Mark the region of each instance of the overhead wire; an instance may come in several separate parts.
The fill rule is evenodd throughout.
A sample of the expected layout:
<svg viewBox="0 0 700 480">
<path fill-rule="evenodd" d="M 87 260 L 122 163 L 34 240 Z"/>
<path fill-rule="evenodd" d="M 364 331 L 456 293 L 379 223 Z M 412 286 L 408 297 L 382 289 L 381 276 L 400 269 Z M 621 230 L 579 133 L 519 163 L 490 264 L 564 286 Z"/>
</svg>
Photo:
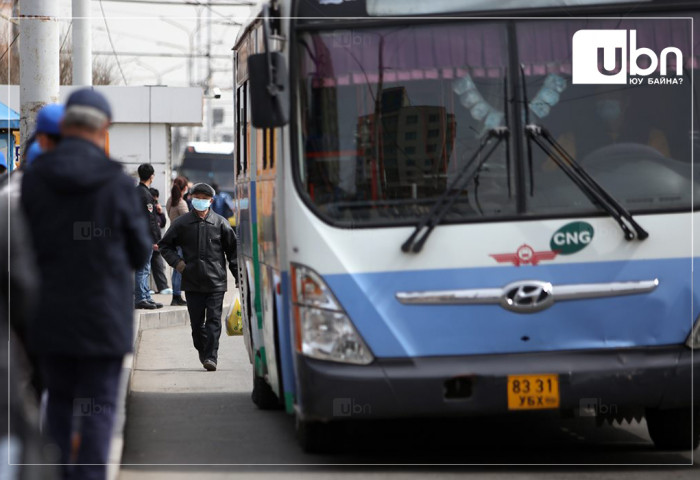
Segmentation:
<svg viewBox="0 0 700 480">
<path fill-rule="evenodd" d="M 15 42 L 19 36 L 19 33 L 17 33 L 4 53 L 0 57 L 0 61 L 5 57 L 12 47 Z"/>
<path fill-rule="evenodd" d="M 117 54 L 111 35 L 105 14 L 102 0 L 99 0 L 100 7 L 102 14 L 105 27 L 110 45 L 115 59 L 121 75 L 125 85 L 129 85 L 127 81 Z"/>
</svg>

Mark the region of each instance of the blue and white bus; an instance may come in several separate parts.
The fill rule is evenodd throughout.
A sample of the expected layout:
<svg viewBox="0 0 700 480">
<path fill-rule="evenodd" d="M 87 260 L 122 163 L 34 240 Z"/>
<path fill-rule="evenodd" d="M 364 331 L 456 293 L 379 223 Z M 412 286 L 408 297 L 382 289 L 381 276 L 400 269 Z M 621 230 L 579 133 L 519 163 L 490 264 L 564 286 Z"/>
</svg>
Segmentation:
<svg viewBox="0 0 700 480">
<path fill-rule="evenodd" d="M 693 169 L 693 148 L 698 146 L 698 94 L 692 81 L 700 62 L 692 44 L 698 41 L 698 5 L 696 1 L 546 0 L 488 2 L 477 0 L 300 0 L 268 2 L 241 31 L 234 47 L 237 221 L 245 343 L 253 369 L 253 401 L 261 408 L 283 408 L 295 415 L 299 441 L 308 452 L 329 447 L 336 429 L 355 419 L 470 416 L 558 409 L 564 415 L 597 415 L 601 420 L 646 419 L 653 443 L 662 449 L 696 449 L 700 436 L 695 351 L 700 345 L 698 288 L 693 282 L 695 201 L 700 197 L 698 169 Z"/>
</svg>

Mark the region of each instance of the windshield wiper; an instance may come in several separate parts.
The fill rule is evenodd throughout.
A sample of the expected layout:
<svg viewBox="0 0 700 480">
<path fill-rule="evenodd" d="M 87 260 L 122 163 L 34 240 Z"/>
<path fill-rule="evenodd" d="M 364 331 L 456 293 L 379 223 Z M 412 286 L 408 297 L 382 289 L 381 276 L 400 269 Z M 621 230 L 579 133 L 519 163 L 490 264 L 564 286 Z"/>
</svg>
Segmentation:
<svg viewBox="0 0 700 480">
<path fill-rule="evenodd" d="M 525 124 L 530 125 L 530 112 L 529 114 L 530 107 L 525 74 L 524 68 L 524 64 L 520 64 L 520 72 L 519 70 L 524 105 L 523 112 L 524 110 Z M 526 136 L 527 141 L 526 148 L 530 185 L 530 196 L 534 196 L 534 186 L 533 163 L 532 149 L 531 144 L 530 137 Z"/>
<path fill-rule="evenodd" d="M 624 233 L 625 239 L 629 241 L 635 238 L 642 240 L 646 239 L 649 235 L 634 219 L 630 213 L 621 204 L 581 167 L 571 155 L 558 143 L 547 129 L 538 125 L 530 124 L 525 126 L 527 136 L 533 140 L 579 188 L 593 203 L 601 206 L 609 215 L 615 219 Z M 630 230 L 623 218 L 633 227 L 635 234 Z"/>
<path fill-rule="evenodd" d="M 433 205 L 430 210 L 417 224 L 414 231 L 402 245 L 401 250 L 407 253 L 411 251 L 415 253 L 420 252 L 428 237 L 436 225 L 440 223 L 461 193 L 471 181 L 502 141 L 508 137 L 509 131 L 507 127 L 496 127 L 489 130 L 477 149 L 458 173 L 453 181 Z M 475 169 L 469 170 L 472 165 L 490 143 L 490 148 L 479 161 Z M 417 239 L 421 231 L 425 232 Z"/>
</svg>

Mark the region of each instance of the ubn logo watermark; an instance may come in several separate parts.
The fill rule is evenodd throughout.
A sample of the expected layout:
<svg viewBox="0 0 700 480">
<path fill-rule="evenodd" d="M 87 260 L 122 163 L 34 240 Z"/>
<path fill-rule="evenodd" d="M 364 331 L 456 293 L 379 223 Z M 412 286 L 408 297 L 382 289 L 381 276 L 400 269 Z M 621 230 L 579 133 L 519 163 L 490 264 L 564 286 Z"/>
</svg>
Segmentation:
<svg viewBox="0 0 700 480">
<path fill-rule="evenodd" d="M 649 79 L 649 84 L 683 84 L 682 73 L 683 55 L 680 49 L 672 46 L 664 48 L 659 55 L 649 48 L 637 48 L 637 30 L 601 30 L 592 29 L 590 30 L 579 30 L 574 33 L 572 41 L 572 84 L 642 84 L 646 77 L 659 70 L 660 76 L 665 77 L 669 72 L 669 66 L 675 66 L 675 77 Z M 644 66 L 640 66 L 640 59 L 647 58 Z M 669 62 L 671 56 L 675 63 Z"/>
<path fill-rule="evenodd" d="M 96 402 L 91 398 L 75 398 L 73 404 L 73 416 L 88 416 L 110 414 L 111 412 L 111 405 L 104 405 Z"/>
<path fill-rule="evenodd" d="M 617 405 L 603 403 L 600 398 L 582 398 L 579 403 L 579 416 L 586 417 L 616 415 L 618 411 Z"/>
<path fill-rule="evenodd" d="M 73 236 L 74 240 L 90 240 L 94 238 L 103 238 L 111 236 L 111 229 L 108 227 L 99 227 L 94 222 L 84 221 L 81 221 L 73 223 Z"/>
<path fill-rule="evenodd" d="M 368 404 L 362 404 L 356 403 L 352 398 L 335 398 L 333 401 L 333 416 L 346 417 L 356 415 L 354 416 L 361 415 L 366 416 L 371 414 L 371 406 Z"/>
<path fill-rule="evenodd" d="M 372 37 L 354 32 L 351 30 L 338 30 L 333 32 L 332 37 L 332 46 L 335 47 L 349 48 L 354 47 L 370 47 L 375 43 Z"/>
</svg>

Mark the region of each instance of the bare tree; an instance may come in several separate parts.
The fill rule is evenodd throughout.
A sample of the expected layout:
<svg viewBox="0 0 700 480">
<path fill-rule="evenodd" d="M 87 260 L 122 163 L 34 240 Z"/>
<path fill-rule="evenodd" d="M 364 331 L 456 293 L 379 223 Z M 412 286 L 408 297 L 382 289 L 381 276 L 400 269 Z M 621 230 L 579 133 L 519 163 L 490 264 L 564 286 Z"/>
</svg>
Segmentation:
<svg viewBox="0 0 700 480">
<path fill-rule="evenodd" d="M 112 85 L 117 83 L 117 78 L 114 65 L 109 59 L 100 57 L 93 57 L 92 66 L 92 85 Z M 60 52 L 60 69 L 59 80 L 61 85 L 72 85 L 72 65 L 73 61 L 72 48 L 69 44 Z"/>
<path fill-rule="evenodd" d="M 5 54 L 0 61 L 0 84 L 5 84 L 18 85 L 20 80 L 19 38 L 8 48 L 5 37 L 0 40 L 0 55 Z M 114 64 L 108 59 L 104 58 L 93 58 L 93 73 L 92 75 L 93 85 L 111 85 L 117 83 L 117 76 L 114 68 Z M 60 68 L 59 80 L 61 85 L 68 85 L 72 84 L 72 48 L 67 44 L 60 52 L 59 66 Z"/>
</svg>

